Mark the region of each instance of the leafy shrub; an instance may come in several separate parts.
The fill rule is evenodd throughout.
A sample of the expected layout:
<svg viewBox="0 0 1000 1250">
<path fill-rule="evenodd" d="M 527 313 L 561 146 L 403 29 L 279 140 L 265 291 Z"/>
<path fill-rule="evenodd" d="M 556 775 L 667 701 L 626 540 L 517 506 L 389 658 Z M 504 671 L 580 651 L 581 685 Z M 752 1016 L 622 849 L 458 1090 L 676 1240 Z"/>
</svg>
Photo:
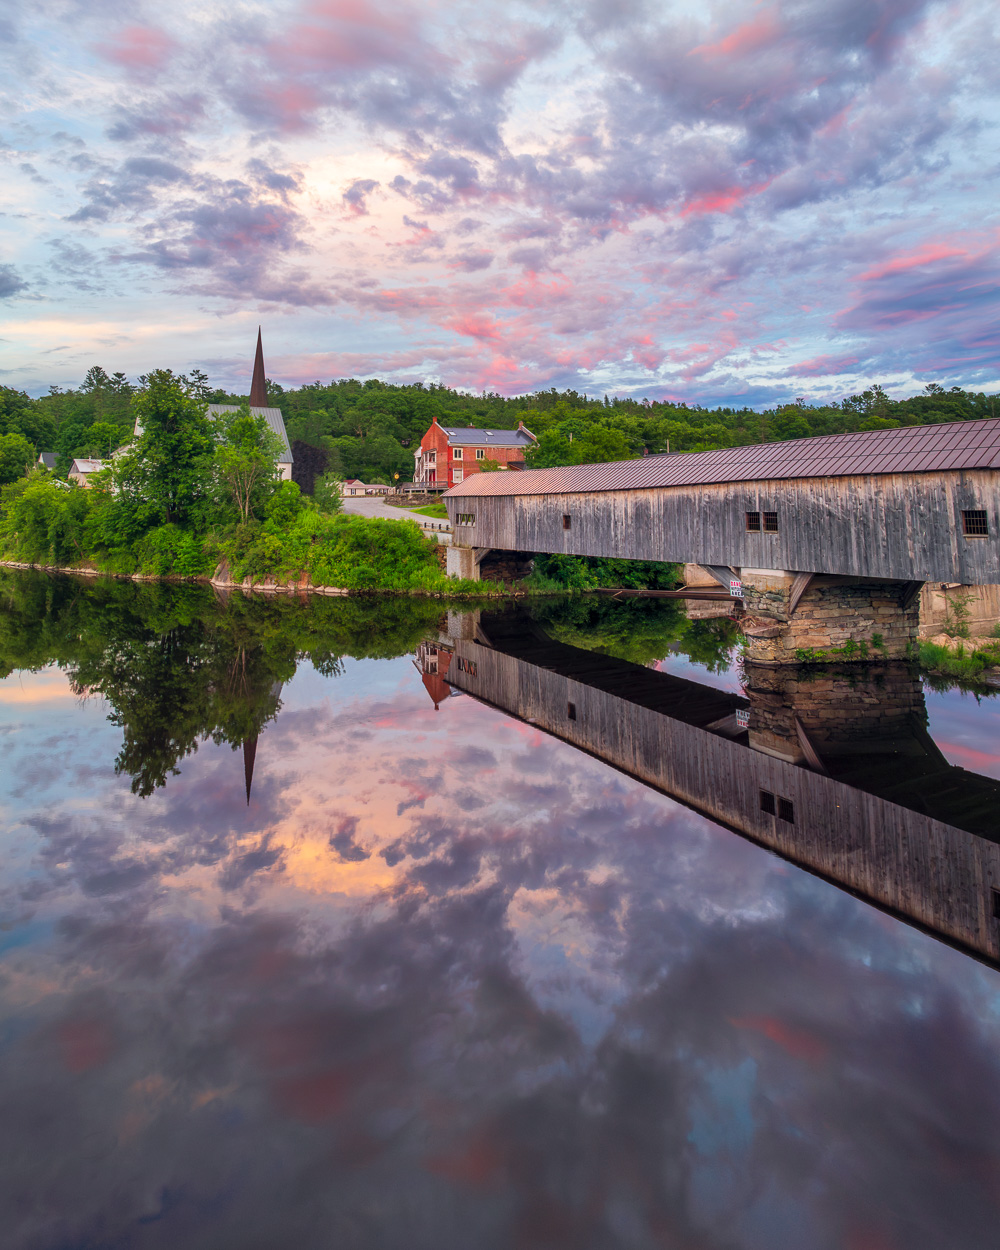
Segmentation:
<svg viewBox="0 0 1000 1250">
<path fill-rule="evenodd" d="M 174 524 L 160 526 L 148 532 L 136 546 L 136 560 L 139 571 L 147 574 L 189 576 L 205 575 L 211 572 L 214 564 L 213 556 L 206 548 L 206 544 L 191 531 L 182 529 Z"/>
<path fill-rule="evenodd" d="M 434 551 L 436 544 L 425 538 L 415 522 L 364 518 L 343 514 L 330 519 L 323 519 L 324 531 L 316 534 L 316 541 L 310 553 L 309 572 L 314 583 L 353 589 L 441 590 L 449 585 L 438 565 Z"/>
<path fill-rule="evenodd" d="M 34 473 L 4 487 L 0 496 L 3 517 L 0 521 L 0 544 L 7 555 L 20 561 L 65 565 L 82 561 L 89 555 L 85 543 L 86 521 L 90 503 L 87 492 L 81 488 L 60 483 L 45 473 Z"/>
<path fill-rule="evenodd" d="M 635 589 L 668 589 L 679 585 L 681 579 L 679 565 L 670 563 L 596 557 L 584 557 L 556 554 L 540 554 L 535 557 L 534 570 L 529 582 L 532 589 L 557 591 L 572 590 L 584 591 L 604 587 Z"/>
</svg>

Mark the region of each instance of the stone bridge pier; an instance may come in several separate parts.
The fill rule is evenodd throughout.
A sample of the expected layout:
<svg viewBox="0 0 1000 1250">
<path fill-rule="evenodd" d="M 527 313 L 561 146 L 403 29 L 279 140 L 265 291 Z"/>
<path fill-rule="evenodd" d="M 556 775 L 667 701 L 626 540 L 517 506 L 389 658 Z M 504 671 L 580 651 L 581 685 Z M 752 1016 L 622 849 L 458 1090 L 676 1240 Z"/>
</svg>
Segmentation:
<svg viewBox="0 0 1000 1250">
<path fill-rule="evenodd" d="M 752 664 L 783 665 L 814 661 L 850 662 L 903 659 L 912 655 L 918 633 L 921 583 L 753 568 L 742 568 L 748 658 Z"/>
</svg>

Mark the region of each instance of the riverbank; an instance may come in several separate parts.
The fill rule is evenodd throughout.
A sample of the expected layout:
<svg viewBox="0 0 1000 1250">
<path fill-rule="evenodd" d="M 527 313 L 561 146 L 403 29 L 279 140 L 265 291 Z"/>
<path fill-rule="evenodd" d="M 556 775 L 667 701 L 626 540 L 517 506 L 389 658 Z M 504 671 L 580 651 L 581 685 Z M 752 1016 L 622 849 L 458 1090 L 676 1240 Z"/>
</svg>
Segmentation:
<svg viewBox="0 0 1000 1250">
<path fill-rule="evenodd" d="M 454 578 L 440 589 L 377 587 L 341 587 L 314 583 L 307 577 L 294 579 L 260 578 L 235 579 L 224 561 L 211 576 L 168 574 L 126 573 L 79 565 L 58 565 L 0 560 L 0 568 L 139 582 L 176 584 L 187 583 L 207 585 L 217 590 L 237 590 L 275 595 L 317 594 L 331 596 L 405 596 L 429 598 L 471 600 L 523 598 L 532 593 L 527 589 L 510 587 L 502 583 L 461 581 Z"/>
<path fill-rule="evenodd" d="M 939 635 L 932 639 L 918 643 L 917 657 L 920 668 L 928 674 L 951 678 L 1000 689 L 1000 637 L 977 639 L 952 638 L 945 635 Z"/>
</svg>

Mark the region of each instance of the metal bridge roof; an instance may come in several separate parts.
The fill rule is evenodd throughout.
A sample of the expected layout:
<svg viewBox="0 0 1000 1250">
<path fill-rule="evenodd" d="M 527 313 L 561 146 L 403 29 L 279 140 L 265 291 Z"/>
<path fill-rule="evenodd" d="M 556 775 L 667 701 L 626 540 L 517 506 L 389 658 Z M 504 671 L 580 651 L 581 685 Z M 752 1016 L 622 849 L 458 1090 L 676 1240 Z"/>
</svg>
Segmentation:
<svg viewBox="0 0 1000 1250">
<path fill-rule="evenodd" d="M 648 456 L 637 460 L 498 473 L 476 473 L 446 492 L 445 498 L 467 496 L 552 494 L 730 483 L 749 481 L 883 474 L 917 473 L 965 469 L 1000 468 L 1000 418 L 823 436 L 703 452 Z"/>
</svg>

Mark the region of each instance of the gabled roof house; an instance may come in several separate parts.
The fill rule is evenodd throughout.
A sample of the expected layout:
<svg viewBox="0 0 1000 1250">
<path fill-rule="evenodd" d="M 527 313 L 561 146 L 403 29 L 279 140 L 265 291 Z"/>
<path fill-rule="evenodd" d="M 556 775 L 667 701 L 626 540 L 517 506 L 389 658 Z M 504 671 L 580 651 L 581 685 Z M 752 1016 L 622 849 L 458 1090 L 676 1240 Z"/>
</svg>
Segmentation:
<svg viewBox="0 0 1000 1250">
<path fill-rule="evenodd" d="M 415 452 L 414 483 L 430 490 L 443 490 L 461 482 L 473 474 L 483 471 L 483 462 L 495 462 L 503 470 L 523 470 L 525 450 L 538 440 L 520 421 L 514 430 L 471 427 L 441 426 L 435 418 Z"/>
</svg>

